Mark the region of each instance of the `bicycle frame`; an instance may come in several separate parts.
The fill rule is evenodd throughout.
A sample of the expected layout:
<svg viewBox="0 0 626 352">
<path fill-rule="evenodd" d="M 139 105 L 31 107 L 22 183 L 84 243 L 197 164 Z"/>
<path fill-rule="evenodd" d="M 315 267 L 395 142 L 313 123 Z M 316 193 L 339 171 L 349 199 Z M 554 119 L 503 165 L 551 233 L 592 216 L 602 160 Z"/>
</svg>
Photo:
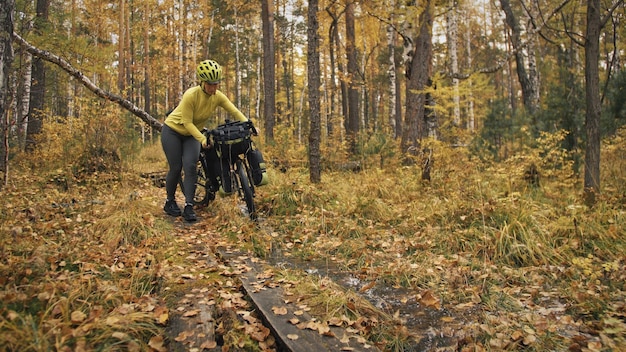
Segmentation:
<svg viewBox="0 0 626 352">
<path fill-rule="evenodd" d="M 255 188 L 252 179 L 252 171 L 245 154 L 237 154 L 229 157 L 228 162 L 232 193 L 236 192 L 238 197 L 244 201 L 246 205 L 248 216 L 253 220 L 257 218 L 256 209 L 254 204 Z M 212 151 L 208 149 L 202 149 L 200 155 L 197 168 L 198 175 L 194 200 L 195 205 L 200 206 L 207 206 L 211 201 L 215 199 L 215 193 L 220 187 L 225 188 L 220 177 L 220 184 L 212 185 L 209 176 L 211 173 L 209 169 L 210 166 L 207 160 L 207 153 Z M 213 132 L 205 129 L 201 132 L 208 136 Z M 251 129 L 255 128 L 251 125 Z M 182 187 L 182 179 L 181 181 L 181 189 Z"/>
</svg>

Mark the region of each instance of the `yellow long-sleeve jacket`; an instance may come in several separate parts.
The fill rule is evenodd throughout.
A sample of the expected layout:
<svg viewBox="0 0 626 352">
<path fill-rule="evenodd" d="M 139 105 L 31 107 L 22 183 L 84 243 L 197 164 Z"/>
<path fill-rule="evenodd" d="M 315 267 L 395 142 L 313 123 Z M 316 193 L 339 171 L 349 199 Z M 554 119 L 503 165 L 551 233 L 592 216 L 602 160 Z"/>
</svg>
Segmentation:
<svg viewBox="0 0 626 352">
<path fill-rule="evenodd" d="M 207 143 L 206 138 L 200 131 L 205 126 L 207 122 L 213 115 L 218 106 L 224 109 L 235 119 L 241 121 L 246 121 L 248 120 L 238 108 L 218 89 L 214 95 L 207 95 L 199 85 L 186 90 L 181 100 L 177 107 L 169 114 L 164 123 L 179 134 L 187 136 L 191 135 L 204 145 Z"/>
</svg>

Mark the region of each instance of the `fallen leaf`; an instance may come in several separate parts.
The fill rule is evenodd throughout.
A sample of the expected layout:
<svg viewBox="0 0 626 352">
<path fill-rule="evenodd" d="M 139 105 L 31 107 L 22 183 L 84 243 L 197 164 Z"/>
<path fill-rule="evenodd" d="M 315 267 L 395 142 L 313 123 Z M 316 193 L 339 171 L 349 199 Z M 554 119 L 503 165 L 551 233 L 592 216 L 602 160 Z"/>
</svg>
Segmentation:
<svg viewBox="0 0 626 352">
<path fill-rule="evenodd" d="M 149 341 L 148 345 L 150 347 L 158 352 L 166 352 L 167 350 L 164 345 L 164 339 L 162 336 L 158 335 L 157 336 L 153 336 Z"/>
<path fill-rule="evenodd" d="M 524 334 L 521 330 L 517 330 L 513 332 L 511 336 L 511 340 L 516 341 L 520 339 L 524 336 Z"/>
<path fill-rule="evenodd" d="M 189 311 L 185 311 L 187 312 L 183 313 L 183 317 L 191 317 L 195 316 L 200 312 L 197 310 L 191 310 Z"/>
<path fill-rule="evenodd" d="M 533 344 L 537 339 L 536 335 L 528 335 L 526 336 L 525 336 L 522 342 L 523 342 L 523 344 L 527 346 Z"/>
<path fill-rule="evenodd" d="M 376 281 L 372 281 L 362 287 L 359 291 L 361 293 L 362 293 L 372 288 L 376 285 Z"/>
<path fill-rule="evenodd" d="M 201 349 L 212 349 L 217 347 L 217 345 L 216 341 L 204 341 L 200 346 Z"/>
<path fill-rule="evenodd" d="M 341 318 L 333 317 L 329 319 L 328 324 L 332 326 L 342 326 L 343 322 L 343 320 Z"/>
<path fill-rule="evenodd" d="M 441 309 L 441 300 L 433 294 L 433 292 L 429 290 L 425 290 L 421 295 L 418 300 L 420 304 L 424 305 L 424 306 L 437 309 Z"/>
<path fill-rule="evenodd" d="M 194 335 L 194 331 L 181 331 L 175 339 L 175 341 L 180 342 L 184 341 L 189 337 L 193 336 Z"/>
<path fill-rule="evenodd" d="M 300 337 L 298 335 L 294 334 L 288 334 L 287 337 L 291 340 L 296 340 Z"/>
<path fill-rule="evenodd" d="M 250 336 L 254 341 L 260 342 L 266 340 L 267 338 L 270 334 L 270 330 L 267 328 L 263 326 L 259 326 L 257 331 L 251 333 Z"/>
<path fill-rule="evenodd" d="M 51 294 L 49 292 L 45 292 L 45 291 L 38 294 L 37 298 L 42 301 L 47 301 L 51 298 Z"/>
<path fill-rule="evenodd" d="M 120 340 L 126 340 L 128 337 L 129 336 L 125 333 L 121 332 L 114 332 L 111 336 Z"/>
<path fill-rule="evenodd" d="M 273 308 L 272 306 L 272 311 L 273 311 L 275 315 L 286 315 L 287 313 L 287 308 L 285 307 L 278 307 L 274 306 Z"/>
<path fill-rule="evenodd" d="M 318 326 L 318 330 L 319 334 L 324 335 L 328 335 L 328 334 L 332 332 L 330 332 L 330 328 L 328 325 L 324 324 L 319 324 Z"/>
<path fill-rule="evenodd" d="M 8 310 L 7 318 L 12 321 L 20 316 L 19 315 L 16 311 L 10 310 L 9 312 Z"/>
<path fill-rule="evenodd" d="M 159 306 L 155 308 L 154 313 L 155 318 L 158 324 L 165 325 L 169 319 L 169 315 L 168 308 L 164 306 Z"/>
<path fill-rule="evenodd" d="M 86 314 L 81 311 L 76 310 L 78 311 L 72 311 L 70 318 L 71 316 L 71 322 L 74 323 L 80 323 L 84 321 L 87 316 L 86 315 Z"/>
</svg>

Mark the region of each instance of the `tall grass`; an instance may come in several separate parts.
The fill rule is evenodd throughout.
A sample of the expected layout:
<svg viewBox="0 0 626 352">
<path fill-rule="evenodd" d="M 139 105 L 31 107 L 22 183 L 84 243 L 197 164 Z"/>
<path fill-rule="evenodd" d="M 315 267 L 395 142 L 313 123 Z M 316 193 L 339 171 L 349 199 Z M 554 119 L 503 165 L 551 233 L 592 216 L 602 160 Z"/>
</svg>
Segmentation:
<svg viewBox="0 0 626 352">
<path fill-rule="evenodd" d="M 3 254 L 0 263 L 0 349 L 13 351 L 88 350 L 148 350 L 148 340 L 162 331 L 148 306 L 158 304 L 154 294 L 158 289 L 157 266 L 147 263 L 163 259 L 157 254 L 146 260 L 146 249 L 164 244 L 171 226 L 154 215 L 160 208 L 154 204 L 153 195 L 142 190 L 145 181 L 133 174 L 126 173 L 119 158 L 106 156 L 125 156 L 137 146 L 133 143 L 122 145 L 123 133 L 116 133 L 121 126 L 113 122 L 98 128 L 81 119 L 74 121 L 51 120 L 46 122 L 36 153 L 21 155 L 12 161 L 10 186 L 3 188 L 0 203 L 0 246 Z M 117 110 L 111 120 L 118 123 Z"/>
<path fill-rule="evenodd" d="M 613 338 L 618 330 L 624 278 L 626 182 L 623 130 L 602 148 L 602 193 L 593 209 L 582 204 L 580 184 L 562 152 L 555 147 L 561 136 L 544 136 L 540 147 L 503 163 L 480 162 L 464 150 L 433 142 L 434 167 L 430 181 L 422 181 L 420 165 L 403 166 L 393 154 L 376 157 L 385 141 L 371 140 L 367 155 L 361 155 L 361 172 L 323 171 L 321 184 L 310 184 L 304 148 L 287 148 L 288 143 L 264 146 L 263 151 L 270 168 L 271 184 L 258 188 L 256 201 L 262 221 L 253 224 L 241 211 L 237 197 L 220 198 L 199 212 L 201 219 L 197 227 L 220 234 L 218 242 L 262 257 L 279 252 L 298 259 L 331 261 L 364 280 L 415 290 L 432 289 L 451 310 L 457 305 L 478 304 L 486 312 L 471 339 L 475 344 L 487 344 L 498 335 L 510 335 L 522 325 L 513 318 L 542 304 L 567 304 L 567 314 L 582 320 L 594 319 L 595 327 Z M 171 240 L 172 224 L 161 215 L 163 193 L 137 174 L 166 170 L 160 145 L 154 142 L 110 172 L 77 175 L 72 169 L 51 161 L 49 169 L 13 179 L 0 208 L 0 245 L 7 258 L 1 261 L 0 343 L 17 350 L 42 350 L 99 346 L 112 350 L 146 348 L 147 339 L 160 329 L 141 308 L 141 300 L 159 293 L 159 269 L 151 262 L 185 260 L 176 257 L 177 242 Z M 310 281 L 300 274 L 301 292 L 322 316 L 375 316 L 384 321 L 395 321 L 362 302 L 355 292 L 338 295 L 341 289 L 324 280 Z M 407 346 L 407 335 L 395 324 L 380 324 L 368 335 L 390 350 L 401 350 Z M 528 163 L 535 163 L 541 175 L 539 186 L 530 184 L 523 177 Z M 566 346 L 558 336 L 537 333 L 541 346 Z M 346 161 L 342 149 L 328 149 L 326 162 L 336 164 Z M 38 186 L 24 197 L 18 190 L 34 182 Z M 67 156 L 64 150 L 49 150 L 51 159 Z M 37 161 L 24 159 L 20 165 L 31 167 Z M 287 139 L 290 131 L 283 131 L 277 136 Z"/>
<path fill-rule="evenodd" d="M 156 207 L 152 200 L 139 198 L 139 195 L 131 192 L 125 197 L 111 201 L 103 210 L 103 217 L 95 222 L 92 228 L 93 234 L 99 237 L 103 243 L 105 248 L 112 252 L 121 246 L 137 246 L 141 244 L 152 237 L 159 236 L 161 232 L 167 225 L 163 218 L 155 216 Z"/>
<path fill-rule="evenodd" d="M 603 147 L 602 161 L 603 190 L 598 203 L 590 209 L 582 201 L 581 183 L 569 155 L 560 149 L 561 134 L 544 135 L 537 147 L 502 163 L 480 162 L 460 149 L 433 143 L 435 164 L 430 182 L 422 182 L 420 166 L 405 166 L 389 163 L 382 169 L 371 165 L 360 172 L 325 172 L 321 183 L 312 187 L 306 181 L 306 170 L 292 170 L 278 178 L 265 190 L 271 196 L 271 214 L 265 223 L 288 242 L 295 237 L 306 240 L 289 248 L 293 256 L 304 252 L 308 258 L 329 258 L 357 275 L 394 285 L 417 289 L 434 287 L 445 300 L 456 302 L 480 302 L 495 320 L 487 320 L 487 324 L 502 324 L 496 320 L 507 314 L 520 314 L 525 295 L 555 297 L 572 305 L 572 315 L 600 320 L 615 315 L 623 285 L 616 284 L 621 276 L 614 270 L 624 267 L 626 207 L 624 130 Z M 545 334 L 538 337 L 540 346 L 558 349 L 568 345 L 561 337 Z M 525 172 L 532 163 L 539 171 L 539 183 L 529 183 Z M 611 299 L 607 292 L 585 293 L 585 283 L 611 288 Z M 484 343 L 488 343 L 494 336 L 484 335 Z M 507 329 L 516 325 L 512 323 L 498 328 Z M 274 196 L 288 190 L 288 196 Z"/>
</svg>

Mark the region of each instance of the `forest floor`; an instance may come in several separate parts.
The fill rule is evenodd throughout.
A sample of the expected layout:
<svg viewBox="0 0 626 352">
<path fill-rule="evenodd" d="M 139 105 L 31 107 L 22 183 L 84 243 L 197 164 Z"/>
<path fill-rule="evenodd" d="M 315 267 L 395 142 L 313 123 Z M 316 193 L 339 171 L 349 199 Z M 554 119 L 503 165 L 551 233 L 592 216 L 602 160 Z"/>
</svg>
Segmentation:
<svg viewBox="0 0 626 352">
<path fill-rule="evenodd" d="M 199 220 L 191 225 L 162 212 L 165 190 L 154 180 L 140 175 L 165 170 L 163 159 L 138 159 L 116 171 L 103 170 L 77 175 L 70 167 L 32 173 L 17 170 L 1 194 L 0 209 L 0 350 L 17 351 L 151 350 L 155 351 L 214 350 L 229 351 L 279 350 L 276 338 L 242 288 L 242 276 L 256 263 L 259 289 L 280 288 L 284 304 L 271 307 L 273 313 L 298 328 L 329 337 L 331 327 L 342 327 L 344 334 L 335 337 L 347 344 L 357 342 L 362 349 L 390 351 L 489 351 L 512 350 L 537 351 L 626 351 L 626 148 L 622 138 L 604 149 L 603 191 L 592 208 L 582 204 L 578 178 L 538 165 L 542 173 L 541 185 L 529 185 L 523 174 L 527 163 L 482 165 L 456 149 L 440 151 L 430 181 L 422 181 L 420 166 L 385 165 L 356 171 L 325 170 L 321 184 L 310 184 L 307 170 L 276 159 L 268 149 L 271 183 L 258 189 L 259 221 L 247 219 L 236 197 L 220 198 L 198 211 Z M 287 314 L 287 304 L 297 308 Z"/>
</svg>

